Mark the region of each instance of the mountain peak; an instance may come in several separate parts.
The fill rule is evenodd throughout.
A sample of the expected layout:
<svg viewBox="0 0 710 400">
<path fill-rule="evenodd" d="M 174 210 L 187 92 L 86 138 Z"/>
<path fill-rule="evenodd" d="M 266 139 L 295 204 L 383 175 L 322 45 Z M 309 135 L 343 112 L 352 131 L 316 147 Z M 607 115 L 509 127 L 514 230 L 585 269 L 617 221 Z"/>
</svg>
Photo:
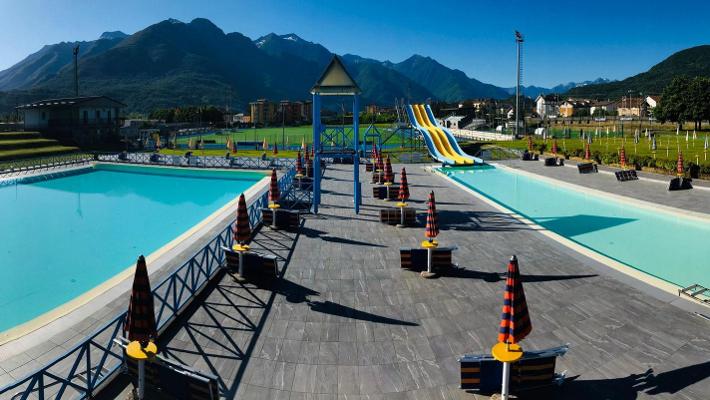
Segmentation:
<svg viewBox="0 0 710 400">
<path fill-rule="evenodd" d="M 128 36 L 128 35 L 121 31 L 109 31 L 102 33 L 99 39 L 106 39 L 111 40 L 118 39 L 122 39 Z"/>
</svg>

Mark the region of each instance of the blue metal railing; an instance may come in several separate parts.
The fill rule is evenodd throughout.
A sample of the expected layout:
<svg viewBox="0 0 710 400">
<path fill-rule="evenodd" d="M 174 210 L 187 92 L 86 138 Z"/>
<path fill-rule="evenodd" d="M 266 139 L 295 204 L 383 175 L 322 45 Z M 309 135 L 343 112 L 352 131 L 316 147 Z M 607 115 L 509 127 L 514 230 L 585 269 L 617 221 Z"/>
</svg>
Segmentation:
<svg viewBox="0 0 710 400">
<path fill-rule="evenodd" d="M 122 366 L 123 356 L 122 349 L 113 340 L 122 335 L 127 312 L 123 312 L 70 349 L 65 353 L 19 381 L 0 388 L 0 399 L 23 400 L 30 398 L 47 399 L 84 399 L 91 398 L 118 373 Z M 224 263 L 225 258 L 222 246 L 230 247 L 233 243 L 231 222 L 227 227 L 181 266 L 155 286 L 153 291 L 158 332 L 162 333 L 179 315 L 208 283 Z M 268 204 L 268 191 L 258 197 L 248 206 L 251 226 L 255 227 L 261 222 L 261 209 Z M 291 191 L 295 170 L 290 168 L 279 180 L 279 187 L 285 197 Z"/>
</svg>

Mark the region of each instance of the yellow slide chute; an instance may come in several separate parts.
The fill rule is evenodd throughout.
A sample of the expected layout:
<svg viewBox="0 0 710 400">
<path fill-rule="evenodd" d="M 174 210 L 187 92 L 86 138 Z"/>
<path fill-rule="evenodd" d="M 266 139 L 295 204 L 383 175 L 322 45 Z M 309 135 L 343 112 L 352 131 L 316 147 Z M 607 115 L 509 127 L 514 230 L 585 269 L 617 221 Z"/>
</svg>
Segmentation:
<svg viewBox="0 0 710 400">
<path fill-rule="evenodd" d="M 427 113 L 423 105 L 415 104 L 412 107 L 416 119 L 419 125 L 425 128 L 430 134 L 437 149 L 442 155 L 455 161 L 457 165 L 469 165 L 474 164 L 472 160 L 460 156 L 452 147 L 445 133 L 443 132 L 430 121 Z"/>
</svg>

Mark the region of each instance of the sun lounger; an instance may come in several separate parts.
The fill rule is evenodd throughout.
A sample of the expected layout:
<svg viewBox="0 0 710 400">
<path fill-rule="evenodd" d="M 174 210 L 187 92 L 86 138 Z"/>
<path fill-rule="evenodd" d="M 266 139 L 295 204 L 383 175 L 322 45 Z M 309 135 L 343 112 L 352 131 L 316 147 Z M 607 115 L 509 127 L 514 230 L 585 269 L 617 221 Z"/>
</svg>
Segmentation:
<svg viewBox="0 0 710 400">
<path fill-rule="evenodd" d="M 118 158 L 119 161 L 127 161 L 128 159 L 128 155 L 126 151 L 119 153 Z"/>
<path fill-rule="evenodd" d="M 636 170 L 622 170 L 620 171 L 616 171 L 615 174 L 617 180 L 621 182 L 629 181 L 634 180 L 638 180 L 638 176 L 637 175 Z"/>
<path fill-rule="evenodd" d="M 400 250 L 401 268 L 418 271 L 427 270 L 427 250 L 418 248 L 402 248 Z M 454 265 L 452 262 L 452 253 L 457 247 L 441 247 L 433 250 L 432 259 L 432 269 L 435 271 L 449 269 Z"/>
<path fill-rule="evenodd" d="M 597 173 L 598 171 L 597 165 L 591 162 L 585 162 L 583 163 L 578 163 L 577 166 L 579 173 L 582 174 Z"/>
<path fill-rule="evenodd" d="M 159 154 L 154 153 L 150 155 L 150 159 L 149 159 L 151 163 L 158 163 L 160 162 L 160 158 Z"/>
<path fill-rule="evenodd" d="M 373 186 L 373 198 L 379 199 L 381 200 L 385 199 L 392 200 L 397 200 L 399 193 L 399 185 L 391 185 L 389 188 L 389 193 L 386 186 Z"/>
<path fill-rule="evenodd" d="M 522 155 L 521 159 L 524 161 L 535 161 L 539 160 L 539 156 L 537 154 L 531 153 L 526 150 L 525 150 Z"/>
<path fill-rule="evenodd" d="M 510 383 L 509 389 L 512 393 L 552 385 L 559 385 L 563 383 L 565 378 L 565 372 L 555 373 L 556 357 L 565 355 L 569 347 L 568 345 L 544 350 L 524 352 L 523 357 L 518 361 L 511 364 Z M 482 355 L 465 355 L 459 358 L 461 379 L 460 389 L 473 390 L 482 393 L 492 393 L 500 390 L 502 375 L 502 363 L 496 360 L 489 354 Z"/>
<path fill-rule="evenodd" d="M 255 251 L 249 251 L 242 254 L 244 277 L 247 278 L 265 277 L 272 278 L 276 278 L 278 275 L 278 264 L 277 259 L 275 256 L 263 254 Z M 235 271 L 239 271 L 239 254 L 236 252 L 226 247 L 221 248 L 225 252 L 226 266 L 229 270 Z"/>
<path fill-rule="evenodd" d="M 381 222 L 390 225 L 396 225 L 401 223 L 401 210 L 404 209 L 404 226 L 416 226 L 416 209 L 406 207 L 402 208 L 396 207 L 398 208 L 393 208 L 381 209 L 379 217 Z"/>
<path fill-rule="evenodd" d="M 372 172 L 374 167 L 373 164 L 374 163 L 369 162 L 365 164 L 366 173 L 367 172 Z"/>
<path fill-rule="evenodd" d="M 303 177 L 299 179 L 294 179 L 293 183 L 295 188 L 299 190 L 308 190 L 308 191 L 312 190 L 313 186 L 313 178 Z"/>
<path fill-rule="evenodd" d="M 563 158 L 551 157 L 548 157 L 544 159 L 545 166 L 563 166 L 564 164 L 564 160 Z"/>
<path fill-rule="evenodd" d="M 145 362 L 145 379 L 146 385 L 154 389 L 161 398 L 192 400 L 219 400 L 218 378 L 211 374 L 202 372 L 158 354 L 153 360 Z M 138 362 L 126 357 L 124 352 L 124 360 L 125 370 L 137 383 L 138 375 Z M 115 342 L 125 349 L 126 343 L 125 339 L 116 339 Z"/>
<path fill-rule="evenodd" d="M 300 226 L 300 214 L 298 210 L 278 209 L 276 211 L 276 229 L 283 229 L 289 231 L 296 231 Z M 262 223 L 266 226 L 274 226 L 273 219 L 274 215 L 272 210 L 267 208 L 262 208 Z"/>
<path fill-rule="evenodd" d="M 669 186 L 668 190 L 670 191 L 683 190 L 688 190 L 693 188 L 692 183 L 692 179 L 690 178 L 676 177 L 671 180 Z"/>
</svg>

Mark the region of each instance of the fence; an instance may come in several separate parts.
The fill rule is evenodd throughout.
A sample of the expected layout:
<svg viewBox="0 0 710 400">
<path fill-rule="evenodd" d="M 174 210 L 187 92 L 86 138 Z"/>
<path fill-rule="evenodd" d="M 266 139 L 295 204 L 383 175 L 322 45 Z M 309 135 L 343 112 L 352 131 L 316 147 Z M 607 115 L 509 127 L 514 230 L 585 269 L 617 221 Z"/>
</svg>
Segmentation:
<svg viewBox="0 0 710 400">
<path fill-rule="evenodd" d="M 23 400 L 30 398 L 44 399 L 87 399 L 93 396 L 119 372 L 122 366 L 123 355 L 122 350 L 113 340 L 122 334 L 126 315 L 125 311 L 105 324 L 65 353 L 23 379 L 0 388 L 0 399 Z M 154 287 L 153 291 L 157 326 L 160 333 L 164 331 L 190 303 L 216 273 L 225 260 L 221 246 L 231 247 L 233 243 L 231 224 L 230 224 L 185 263 Z M 261 209 L 268 204 L 268 192 L 265 192 L 249 204 L 250 224 L 254 227 L 261 222 Z M 279 180 L 280 191 L 286 196 L 291 192 L 295 171 L 291 167 Z"/>
<path fill-rule="evenodd" d="M 94 161 L 94 155 L 85 153 L 80 153 L 76 154 L 70 154 L 50 157 L 34 158 L 0 162 L 0 176 L 8 174 L 14 174 L 21 175 L 44 170 L 51 170 L 73 165 L 87 164 Z"/>
<path fill-rule="evenodd" d="M 250 157 L 227 157 L 184 155 L 167 155 L 156 153 L 121 153 L 117 154 L 101 154 L 97 155 L 97 160 L 108 162 L 139 164 L 162 165 L 184 167 L 221 168 L 246 169 L 288 169 L 294 167 L 295 163 L 295 159 L 285 158 L 280 158 L 266 159 Z"/>
</svg>

